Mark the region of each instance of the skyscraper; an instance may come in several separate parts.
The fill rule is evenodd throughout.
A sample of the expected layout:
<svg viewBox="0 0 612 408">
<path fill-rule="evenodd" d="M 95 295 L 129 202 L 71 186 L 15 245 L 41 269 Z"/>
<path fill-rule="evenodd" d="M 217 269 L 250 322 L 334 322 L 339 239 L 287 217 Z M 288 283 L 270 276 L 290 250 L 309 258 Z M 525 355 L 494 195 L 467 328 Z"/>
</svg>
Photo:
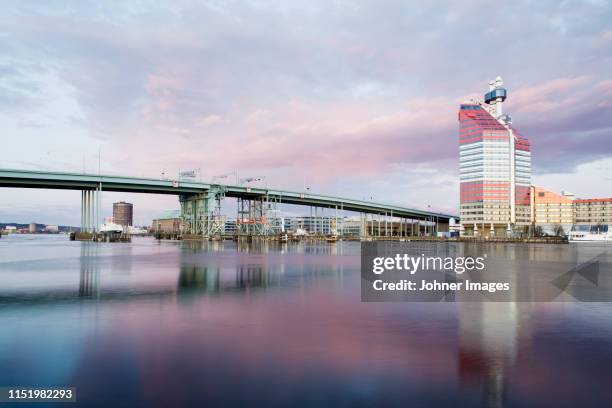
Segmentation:
<svg viewBox="0 0 612 408">
<path fill-rule="evenodd" d="M 507 97 L 507 91 L 500 76 L 489 83 L 489 92 L 485 93 L 484 102 L 472 100 L 461 104 L 459 112 L 460 178 L 460 216 L 465 235 L 481 236 L 507 236 L 526 231 L 530 223 L 530 201 L 531 163 L 530 142 L 511 126 L 511 117 L 503 112 L 503 103 Z"/>
</svg>

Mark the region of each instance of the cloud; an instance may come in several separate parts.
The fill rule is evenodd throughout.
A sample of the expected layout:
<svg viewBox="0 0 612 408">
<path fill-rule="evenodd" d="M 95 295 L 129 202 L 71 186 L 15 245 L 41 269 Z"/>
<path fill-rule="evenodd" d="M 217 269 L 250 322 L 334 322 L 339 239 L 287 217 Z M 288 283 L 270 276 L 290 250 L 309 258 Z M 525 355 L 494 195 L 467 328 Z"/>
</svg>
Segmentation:
<svg viewBox="0 0 612 408">
<path fill-rule="evenodd" d="M 581 198 L 610 197 L 611 193 L 612 179 L 612 158 L 608 157 L 603 159 L 597 160 L 591 162 L 580 164 L 571 172 L 558 172 L 545 174 L 534 177 L 534 184 L 548 188 L 559 193 L 564 190 L 574 193 Z"/>
<path fill-rule="evenodd" d="M 568 172 L 580 164 L 612 155 L 612 144 L 610 140 L 612 133 L 612 106 L 609 102 L 611 88 L 609 79 L 601 80 L 585 76 L 557 78 L 519 88 L 514 92 L 510 89 L 507 104 L 511 114 L 517 111 L 515 124 L 532 142 L 532 153 L 533 163 L 536 173 L 559 172 Z"/>
<path fill-rule="evenodd" d="M 218 123 L 222 121 L 222 118 L 218 115 L 208 115 L 204 117 L 197 121 L 197 125 L 201 127 L 205 127 L 213 125 Z"/>
<path fill-rule="evenodd" d="M 571 78 L 558 78 L 549 80 L 542 83 L 534 84 L 519 89 L 511 93 L 512 104 L 518 108 L 517 112 L 544 114 L 570 107 L 575 106 L 580 94 L 586 89 L 585 85 L 588 83 L 590 78 L 586 76 L 579 76 Z"/>
<path fill-rule="evenodd" d="M 0 127 L 16 132 L 4 148 L 14 157 L 27 150 L 34 157 L 42 157 L 41 151 L 54 151 L 56 159 L 46 156 L 44 166 L 80 165 L 80 156 L 90 156 L 103 144 L 103 167 L 114 173 L 158 175 L 163 169 L 170 173 L 187 168 L 201 168 L 210 176 L 238 169 L 241 174 L 267 175 L 268 182 L 289 188 L 298 188 L 306 175 L 322 189 L 362 180 L 358 188 L 339 189 L 340 194 L 364 195 L 379 178 L 393 174 L 403 196 L 394 199 L 409 202 L 414 194 L 411 182 L 396 175 L 398 168 L 419 179 L 413 168 L 435 168 L 445 177 L 455 177 L 457 162 L 457 107 L 467 96 L 482 96 L 489 79 L 502 74 L 509 90 L 507 106 L 517 128 L 532 140 L 535 174 L 569 173 L 578 165 L 612 155 L 610 107 L 612 43 L 608 42 L 612 5 L 606 3 L 539 1 L 491 5 L 483 1 L 421 3 L 417 6 L 398 0 L 374 2 L 289 1 L 275 4 L 256 2 L 197 3 L 179 0 L 170 5 L 125 2 L 44 4 L 16 1 L 0 18 L 0 104 Z M 43 123 L 46 127 L 25 129 L 20 123 Z M 441 194 L 434 205 L 447 206 Z"/>
<path fill-rule="evenodd" d="M 607 42 L 612 42 L 612 30 L 604 30 L 606 31 L 602 32 L 601 37 L 602 41 Z"/>
</svg>

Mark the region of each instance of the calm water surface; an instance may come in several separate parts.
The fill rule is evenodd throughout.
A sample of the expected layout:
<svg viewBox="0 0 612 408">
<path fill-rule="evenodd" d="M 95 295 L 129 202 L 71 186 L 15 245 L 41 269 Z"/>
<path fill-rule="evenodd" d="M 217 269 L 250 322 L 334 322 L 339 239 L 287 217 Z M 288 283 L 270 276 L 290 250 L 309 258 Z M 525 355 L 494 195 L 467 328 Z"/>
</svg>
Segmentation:
<svg viewBox="0 0 612 408">
<path fill-rule="evenodd" d="M 612 402 L 612 303 L 360 303 L 360 243 L 239 245 L 232 242 L 216 243 L 158 242 L 144 237 L 129 244 L 100 244 L 69 242 L 66 236 L 10 236 L 0 238 L 0 386 L 76 386 L 78 406 L 269 406 L 442 405 L 465 406 L 610 406 Z"/>
</svg>

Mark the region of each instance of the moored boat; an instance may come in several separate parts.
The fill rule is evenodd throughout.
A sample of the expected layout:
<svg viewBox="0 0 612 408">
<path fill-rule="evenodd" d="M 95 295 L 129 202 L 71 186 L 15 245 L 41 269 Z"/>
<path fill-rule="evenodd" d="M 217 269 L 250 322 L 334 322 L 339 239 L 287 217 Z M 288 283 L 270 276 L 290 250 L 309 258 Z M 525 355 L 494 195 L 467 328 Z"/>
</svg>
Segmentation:
<svg viewBox="0 0 612 408">
<path fill-rule="evenodd" d="M 568 237 L 569 242 L 575 243 L 578 242 L 612 242 L 612 229 L 608 224 L 592 225 L 578 225 L 573 225 Z"/>
<path fill-rule="evenodd" d="M 123 226 L 112 222 L 106 222 L 100 226 L 100 232 L 109 232 L 122 233 L 123 231 Z"/>
</svg>

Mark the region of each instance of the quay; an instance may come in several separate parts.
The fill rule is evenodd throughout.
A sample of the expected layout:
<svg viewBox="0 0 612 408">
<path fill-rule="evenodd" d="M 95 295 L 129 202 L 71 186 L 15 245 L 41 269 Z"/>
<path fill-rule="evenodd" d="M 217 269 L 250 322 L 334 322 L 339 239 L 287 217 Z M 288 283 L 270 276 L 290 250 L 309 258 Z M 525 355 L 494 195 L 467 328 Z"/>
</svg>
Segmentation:
<svg viewBox="0 0 612 408">
<path fill-rule="evenodd" d="M 211 236 L 205 236 L 193 234 L 187 234 L 163 232 L 158 232 L 153 235 L 158 240 L 177 240 L 200 241 L 217 241 L 230 240 L 238 242 L 272 242 L 276 241 L 281 242 L 326 242 L 333 243 L 341 241 L 382 242 L 388 241 L 393 242 L 454 242 L 477 243 L 517 243 L 540 244 L 568 244 L 567 237 L 550 236 L 546 237 L 526 237 L 522 238 L 504 237 L 444 237 L 422 236 L 357 236 L 353 235 L 341 236 L 311 235 L 292 236 L 274 235 L 249 235 L 223 234 Z"/>
</svg>

